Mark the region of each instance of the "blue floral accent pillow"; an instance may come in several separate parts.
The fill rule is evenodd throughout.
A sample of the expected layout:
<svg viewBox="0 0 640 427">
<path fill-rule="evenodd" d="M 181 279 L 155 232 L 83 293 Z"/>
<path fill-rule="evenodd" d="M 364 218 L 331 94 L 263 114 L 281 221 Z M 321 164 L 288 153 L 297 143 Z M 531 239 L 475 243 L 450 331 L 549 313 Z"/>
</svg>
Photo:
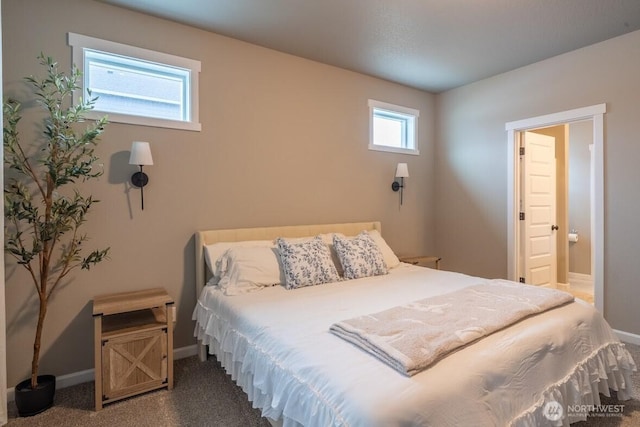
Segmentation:
<svg viewBox="0 0 640 427">
<path fill-rule="evenodd" d="M 284 273 L 286 289 L 294 289 L 307 286 L 311 286 L 326 283 L 339 281 L 340 279 L 335 266 L 332 261 L 329 248 L 318 235 L 314 238 L 300 242 L 292 242 L 282 238 L 276 239 L 276 244 L 279 250 Z"/>
<path fill-rule="evenodd" d="M 334 235 L 333 240 L 334 246 L 344 270 L 344 279 L 354 279 L 387 274 L 388 270 L 381 252 L 378 246 L 368 233 L 364 232 L 352 238 L 346 238 Z"/>
</svg>

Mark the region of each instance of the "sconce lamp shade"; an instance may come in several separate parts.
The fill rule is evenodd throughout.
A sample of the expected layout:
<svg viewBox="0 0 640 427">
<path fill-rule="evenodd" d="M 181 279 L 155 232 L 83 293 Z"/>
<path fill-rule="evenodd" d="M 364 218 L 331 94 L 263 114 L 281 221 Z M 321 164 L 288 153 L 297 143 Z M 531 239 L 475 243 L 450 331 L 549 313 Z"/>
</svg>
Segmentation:
<svg viewBox="0 0 640 427">
<path fill-rule="evenodd" d="M 153 165 L 153 161 L 150 149 L 149 142 L 135 141 L 132 144 L 131 153 L 130 155 L 129 164 L 136 165 Z"/>
<path fill-rule="evenodd" d="M 395 176 L 397 178 L 404 178 L 409 177 L 408 167 L 407 163 L 398 163 L 397 166 Z"/>
</svg>

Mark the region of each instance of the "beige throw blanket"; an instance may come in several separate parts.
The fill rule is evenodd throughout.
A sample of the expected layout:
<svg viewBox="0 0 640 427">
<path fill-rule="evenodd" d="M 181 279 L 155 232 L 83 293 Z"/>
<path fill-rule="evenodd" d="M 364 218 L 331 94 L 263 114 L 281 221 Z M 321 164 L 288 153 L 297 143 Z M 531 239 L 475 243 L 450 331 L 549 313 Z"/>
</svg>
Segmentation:
<svg viewBox="0 0 640 427">
<path fill-rule="evenodd" d="M 552 289 L 536 287 L 503 280 L 493 280 L 483 284 L 469 287 L 449 293 L 413 302 L 377 313 L 358 317 L 336 323 L 329 328 L 331 332 L 370 353 L 403 374 L 411 376 L 423 370 L 440 358 L 458 348 L 510 325 L 528 316 L 568 303 L 574 299 L 570 294 Z"/>
</svg>

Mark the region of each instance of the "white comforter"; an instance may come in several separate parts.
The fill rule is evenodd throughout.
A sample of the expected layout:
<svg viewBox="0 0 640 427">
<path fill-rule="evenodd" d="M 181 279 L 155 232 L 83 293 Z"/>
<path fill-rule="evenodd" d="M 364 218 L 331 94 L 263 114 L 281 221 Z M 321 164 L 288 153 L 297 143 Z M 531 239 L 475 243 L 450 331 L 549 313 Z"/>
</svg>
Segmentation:
<svg viewBox="0 0 640 427">
<path fill-rule="evenodd" d="M 507 327 L 525 318 L 573 301 L 574 297 L 568 293 L 552 289 L 533 286 L 498 279 L 436 296 L 415 301 L 379 312 L 344 320 L 331 325 L 330 332 L 355 345 L 407 376 L 413 376 L 448 354 L 494 332 Z"/>
<path fill-rule="evenodd" d="M 388 275 L 329 284 L 288 291 L 279 286 L 233 297 L 224 296 L 216 287 L 205 287 L 194 311 L 197 337 L 205 343 L 265 416 L 275 419 L 284 418 L 284 427 L 301 425 L 309 427 L 344 426 L 362 427 L 415 426 L 511 425 L 526 426 L 555 425 L 542 414 L 546 402 L 555 401 L 564 404 L 600 404 L 598 391 L 607 395 L 610 388 L 618 391 L 618 399 L 628 399 L 631 385 L 630 374 L 635 368 L 634 362 L 598 312 L 586 303 L 577 301 L 524 320 L 457 351 L 412 378 L 404 376 L 365 352 L 329 333 L 329 325 L 341 320 L 382 310 L 416 300 L 482 283 L 485 279 L 402 264 Z M 562 420 L 565 425 L 583 417 Z"/>
</svg>

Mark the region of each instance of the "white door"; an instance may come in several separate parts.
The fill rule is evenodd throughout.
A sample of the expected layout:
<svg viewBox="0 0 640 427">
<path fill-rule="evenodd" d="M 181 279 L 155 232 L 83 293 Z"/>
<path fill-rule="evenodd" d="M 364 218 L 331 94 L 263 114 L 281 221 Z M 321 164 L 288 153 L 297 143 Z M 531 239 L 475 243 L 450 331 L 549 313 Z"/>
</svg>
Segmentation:
<svg viewBox="0 0 640 427">
<path fill-rule="evenodd" d="M 522 145 L 525 153 L 521 156 L 522 168 L 522 182 L 521 221 L 522 251 L 521 276 L 525 283 L 548 287 L 556 287 L 557 268 L 556 251 L 556 175 L 555 152 L 555 138 L 531 132 L 525 132 L 522 136 Z"/>
</svg>

